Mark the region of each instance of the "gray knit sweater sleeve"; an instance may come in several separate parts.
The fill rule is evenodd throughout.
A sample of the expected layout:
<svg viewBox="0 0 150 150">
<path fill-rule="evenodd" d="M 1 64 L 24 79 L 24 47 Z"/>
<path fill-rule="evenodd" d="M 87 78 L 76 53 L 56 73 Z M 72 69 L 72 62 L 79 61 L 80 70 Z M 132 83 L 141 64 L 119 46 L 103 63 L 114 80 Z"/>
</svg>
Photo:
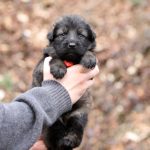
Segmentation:
<svg viewBox="0 0 150 150">
<path fill-rule="evenodd" d="M 22 94 L 16 98 L 15 97 L 14 101 L 8 104 L 0 104 L 0 150 L 29 150 L 29 149 L 35 142 L 39 137 L 40 136 L 42 131 L 43 125 L 51 125 L 55 122 L 57 118 L 65 112 L 70 110 L 72 106 L 70 98 L 68 93 L 63 86 L 56 82 L 57 81 L 52 81 L 48 80 L 50 81 L 45 81 L 42 83 L 42 87 L 37 87 L 30 90 Z"/>
</svg>

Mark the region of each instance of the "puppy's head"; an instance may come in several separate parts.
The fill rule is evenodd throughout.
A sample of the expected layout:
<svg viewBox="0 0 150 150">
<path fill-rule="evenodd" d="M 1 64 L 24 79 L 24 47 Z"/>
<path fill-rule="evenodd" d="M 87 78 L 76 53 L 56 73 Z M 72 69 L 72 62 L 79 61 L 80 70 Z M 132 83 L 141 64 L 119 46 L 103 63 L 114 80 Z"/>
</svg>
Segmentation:
<svg viewBox="0 0 150 150">
<path fill-rule="evenodd" d="M 57 54 L 61 59 L 76 62 L 74 63 L 78 63 L 83 55 L 84 55 L 87 50 L 92 51 L 95 47 L 95 34 L 92 30 L 88 23 L 85 22 L 84 19 L 79 16 L 75 15 L 71 15 L 69 16 L 65 16 L 63 17 L 56 23 L 52 32 L 48 33 L 48 36 L 47 36 L 50 43 L 50 45 L 52 45 L 56 51 Z"/>
</svg>

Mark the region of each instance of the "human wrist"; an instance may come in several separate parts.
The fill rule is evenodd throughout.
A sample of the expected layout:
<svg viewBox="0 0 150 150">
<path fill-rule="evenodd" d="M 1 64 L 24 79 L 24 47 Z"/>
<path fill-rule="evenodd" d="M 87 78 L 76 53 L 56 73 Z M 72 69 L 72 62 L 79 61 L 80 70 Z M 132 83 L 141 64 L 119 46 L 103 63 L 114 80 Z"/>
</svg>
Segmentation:
<svg viewBox="0 0 150 150">
<path fill-rule="evenodd" d="M 68 91 L 58 82 L 54 80 L 46 80 L 42 82 L 42 86 L 45 90 L 48 96 L 50 96 L 49 100 L 48 101 L 49 104 L 50 99 L 53 103 L 55 108 L 58 112 L 58 115 L 62 115 L 64 113 L 68 111 L 72 108 L 72 105 L 70 97 Z"/>
</svg>

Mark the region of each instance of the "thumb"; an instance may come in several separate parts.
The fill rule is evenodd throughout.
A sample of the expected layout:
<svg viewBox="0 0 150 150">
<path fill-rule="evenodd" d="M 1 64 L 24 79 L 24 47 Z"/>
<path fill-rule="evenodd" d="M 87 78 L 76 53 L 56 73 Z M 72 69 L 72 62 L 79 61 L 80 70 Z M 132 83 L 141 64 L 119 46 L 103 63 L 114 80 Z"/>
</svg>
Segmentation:
<svg viewBox="0 0 150 150">
<path fill-rule="evenodd" d="M 43 76 L 44 80 L 50 79 L 54 79 L 53 78 L 52 74 L 50 74 L 50 67 L 49 62 L 50 62 L 52 58 L 50 57 L 46 57 L 44 61 L 43 68 Z"/>
</svg>

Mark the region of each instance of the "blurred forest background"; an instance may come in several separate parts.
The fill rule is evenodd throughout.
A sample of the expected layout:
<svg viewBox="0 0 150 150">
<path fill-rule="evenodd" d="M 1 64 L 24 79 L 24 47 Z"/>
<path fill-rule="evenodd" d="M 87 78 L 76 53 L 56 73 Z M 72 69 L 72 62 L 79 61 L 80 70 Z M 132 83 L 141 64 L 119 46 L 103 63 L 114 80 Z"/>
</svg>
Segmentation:
<svg viewBox="0 0 150 150">
<path fill-rule="evenodd" d="M 54 22 L 61 16 L 65 14 L 79 14 L 88 20 L 97 34 L 97 44 L 96 51 L 100 66 L 100 73 L 96 79 L 93 89 L 93 94 L 94 100 L 92 110 L 90 113 L 88 124 L 82 144 L 77 150 L 150 150 L 150 0 L 0 0 L 0 102 L 8 102 L 21 93 L 27 90 L 31 84 L 33 68 L 42 54 L 42 49 L 46 46 L 48 42 L 46 38 L 47 32 L 51 29 Z"/>
</svg>

